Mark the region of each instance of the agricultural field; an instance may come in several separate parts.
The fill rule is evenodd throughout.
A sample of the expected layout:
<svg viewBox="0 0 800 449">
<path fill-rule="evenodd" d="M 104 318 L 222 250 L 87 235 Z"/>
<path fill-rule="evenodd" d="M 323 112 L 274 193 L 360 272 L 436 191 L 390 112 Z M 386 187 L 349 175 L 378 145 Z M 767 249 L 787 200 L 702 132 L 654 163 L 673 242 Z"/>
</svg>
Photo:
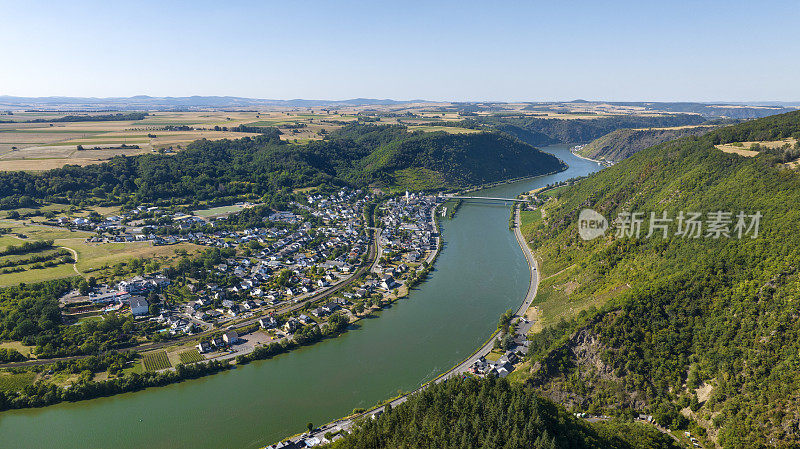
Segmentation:
<svg viewBox="0 0 800 449">
<path fill-rule="evenodd" d="M 38 171 L 61 167 L 68 164 L 85 165 L 100 163 L 116 156 L 128 156 L 150 153 L 167 147 L 178 150 L 187 144 L 199 139 L 235 139 L 258 134 L 227 131 L 218 128 L 233 128 L 240 125 L 283 127 L 281 139 L 299 143 L 323 138 L 324 134 L 342 126 L 336 122 L 356 121 L 355 116 L 321 113 L 303 113 L 274 111 L 266 112 L 215 112 L 152 112 L 142 120 L 24 123 L 24 120 L 57 118 L 67 114 L 47 113 L 18 113 L 12 116 L 13 123 L 0 123 L 0 171 Z M 192 130 L 178 130 L 170 128 L 189 126 Z"/>
<path fill-rule="evenodd" d="M 199 362 L 205 360 L 203 356 L 195 349 L 187 351 L 183 352 L 182 351 L 179 355 L 181 363 L 187 364 Z"/>
<path fill-rule="evenodd" d="M 77 255 L 77 262 L 74 266 L 70 263 L 62 264 L 51 267 L 33 269 L 30 264 L 20 265 L 26 270 L 17 272 L 4 272 L 0 267 L 0 286 L 14 285 L 23 282 L 37 282 L 74 276 L 90 274 L 98 278 L 113 276 L 115 267 L 134 258 L 143 258 L 149 260 L 155 260 L 165 265 L 171 263 L 176 257 L 176 251 L 185 251 L 190 254 L 200 250 L 200 246 L 188 243 L 165 246 L 154 246 L 151 242 L 101 243 L 86 242 L 86 238 L 93 234 L 82 231 L 73 231 L 47 226 L 22 224 L 18 221 L 0 220 L 0 228 L 11 228 L 11 233 L 27 236 L 23 239 L 10 235 L 0 236 L 0 250 L 10 245 L 18 246 L 25 242 L 48 240 L 54 240 L 54 247 L 30 252 L 20 255 L 0 256 L 0 265 L 6 262 L 54 253 L 59 248 L 65 248 Z"/>
<path fill-rule="evenodd" d="M 247 207 L 246 205 L 240 204 L 238 205 L 221 206 L 208 209 L 196 210 L 192 212 L 195 215 L 203 218 L 214 217 L 226 216 L 232 213 L 238 212 Z"/>
<path fill-rule="evenodd" d="M 34 349 L 34 346 L 27 346 L 18 341 L 9 341 L 0 343 L 0 348 L 4 348 L 11 349 L 15 350 L 21 354 L 26 357 L 31 357 L 32 349 Z"/>
<path fill-rule="evenodd" d="M 25 387 L 25 386 L 33 384 L 36 376 L 36 374 L 28 371 L 16 374 L 5 371 L 0 371 L 0 391 L 18 391 Z"/>
<path fill-rule="evenodd" d="M 141 120 L 34 123 L 0 123 L 0 170 L 23 170 L 36 171 L 60 167 L 67 164 L 86 165 L 99 163 L 119 155 L 129 156 L 153 152 L 161 148 L 178 147 L 199 139 L 234 139 L 257 134 L 214 130 L 215 126 L 234 127 L 254 120 L 258 113 L 171 113 L 155 112 Z M 66 114 L 18 113 L 11 117 L 18 122 L 23 120 L 55 118 Z M 188 126 L 196 129 L 190 130 L 170 130 L 165 127 Z"/>
<path fill-rule="evenodd" d="M 459 127 L 445 126 L 438 126 L 416 125 L 412 125 L 408 127 L 409 131 L 437 132 L 443 131 L 452 134 L 468 134 L 481 132 L 480 130 L 476 129 L 463 128 Z"/>
<path fill-rule="evenodd" d="M 757 155 L 758 151 L 749 150 L 752 145 L 758 145 L 763 147 L 772 149 L 779 148 L 785 145 L 793 146 L 798 142 L 792 138 L 787 138 L 787 139 L 772 141 L 758 141 L 738 142 L 716 145 L 716 148 L 724 152 L 736 154 L 746 157 L 752 157 Z"/>
<path fill-rule="evenodd" d="M 160 352 L 144 354 L 142 360 L 143 366 L 146 371 L 156 371 L 172 367 L 165 351 L 158 351 Z"/>
</svg>

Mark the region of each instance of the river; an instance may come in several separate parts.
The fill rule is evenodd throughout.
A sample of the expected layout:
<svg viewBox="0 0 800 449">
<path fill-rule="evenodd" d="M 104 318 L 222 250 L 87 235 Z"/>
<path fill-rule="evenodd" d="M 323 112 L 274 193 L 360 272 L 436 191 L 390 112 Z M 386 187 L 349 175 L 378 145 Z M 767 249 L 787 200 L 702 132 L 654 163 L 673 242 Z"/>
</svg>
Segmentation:
<svg viewBox="0 0 800 449">
<path fill-rule="evenodd" d="M 11 448 L 232 448 L 258 448 L 303 430 L 309 421 L 318 426 L 348 414 L 356 407 L 366 408 L 401 391 L 411 391 L 462 361 L 490 336 L 500 315 L 507 309 L 516 309 L 528 290 L 529 268 L 512 232 L 508 230 L 509 206 L 464 202 L 453 220 L 445 220 L 442 226 L 444 246 L 429 280 L 376 318 L 359 321 L 359 328 L 333 339 L 268 360 L 260 361 L 220 374 L 164 387 L 75 403 L 65 403 L 41 409 L 14 410 L 0 413 L 0 446 Z M 474 192 L 478 196 L 511 197 L 527 190 L 599 170 L 599 164 L 573 156 L 565 145 L 542 148 L 568 163 L 570 168 L 562 173 L 524 180 Z"/>
</svg>

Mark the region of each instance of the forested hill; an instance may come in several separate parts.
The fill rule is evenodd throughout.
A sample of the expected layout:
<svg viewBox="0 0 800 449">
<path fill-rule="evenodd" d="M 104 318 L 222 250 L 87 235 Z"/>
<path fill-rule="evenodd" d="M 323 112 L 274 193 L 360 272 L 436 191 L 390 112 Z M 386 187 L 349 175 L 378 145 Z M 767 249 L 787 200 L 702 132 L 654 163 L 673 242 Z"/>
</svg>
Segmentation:
<svg viewBox="0 0 800 449">
<path fill-rule="evenodd" d="M 338 170 L 339 175 L 354 183 L 369 184 L 395 185 L 405 188 L 447 188 L 472 185 L 519 177 L 553 172 L 563 168 L 562 163 L 550 154 L 542 152 L 520 141 L 496 132 L 484 132 L 471 134 L 423 133 L 419 132 L 409 135 L 403 127 L 358 127 L 354 137 L 345 130 L 340 134 L 342 138 L 334 138 L 331 143 L 344 147 L 364 147 L 366 155 L 346 170 Z"/>
<path fill-rule="evenodd" d="M 221 198 L 260 200 L 299 188 L 329 184 L 364 186 L 372 185 L 416 189 L 452 188 L 550 172 L 563 168 L 559 160 L 522 142 L 495 132 L 486 132 L 458 135 L 443 133 L 410 133 L 402 126 L 351 125 L 331 134 L 324 140 L 301 145 L 293 145 L 280 140 L 277 130 L 263 129 L 264 134 L 258 137 L 215 141 L 199 140 L 175 155 L 150 154 L 132 157 L 117 157 L 106 163 L 82 167 L 71 166 L 36 174 L 20 172 L 0 172 L 0 208 L 27 206 L 39 200 L 67 203 L 136 204 L 147 203 L 174 204 L 217 201 Z"/>
<path fill-rule="evenodd" d="M 701 135 L 712 130 L 713 126 L 700 126 L 696 127 L 672 128 L 628 129 L 619 129 L 592 141 L 581 148 L 577 153 L 588 158 L 613 162 L 618 162 L 643 149 L 671 140 L 692 135 Z"/>
<path fill-rule="evenodd" d="M 592 424 L 576 418 L 551 402 L 540 398 L 519 385 L 510 386 L 505 380 L 487 379 L 451 379 L 444 383 L 436 384 L 413 396 L 405 403 L 393 409 L 389 409 L 376 420 L 368 419 L 351 434 L 329 446 L 333 449 L 432 449 L 481 449 L 535 449 L 566 448 L 640 449 L 678 448 L 671 438 L 644 424 L 612 422 L 600 424 Z"/>
<path fill-rule="evenodd" d="M 786 158 L 797 157 L 797 146 L 765 151 L 752 158 L 722 152 L 714 146 L 720 143 L 800 138 L 800 111 L 717 129 L 700 137 L 688 137 L 649 148 L 558 193 L 546 206 L 545 220 L 527 236 L 542 262 L 543 276 L 558 273 L 545 281 L 539 301 L 547 301 L 546 294 L 560 294 L 575 312 L 583 308 L 588 312 L 572 322 L 556 323 L 533 339 L 533 358 L 522 377 L 542 394 L 578 409 L 648 411 L 667 427 L 688 427 L 727 448 L 800 445 L 800 207 L 800 174 L 785 167 Z M 589 242 L 577 237 L 577 217 L 582 208 L 592 208 L 611 220 L 624 211 L 644 212 L 640 237 L 616 237 L 614 231 Z M 679 211 L 702 213 L 702 234 L 694 239 L 676 235 Z M 730 237 L 713 238 L 709 222 L 715 211 L 731 212 Z M 762 214 L 757 237 L 752 230 L 738 239 L 735 228 L 740 210 L 749 215 Z M 666 239 L 660 229 L 647 238 L 651 212 L 672 218 Z M 588 307 L 605 302 L 597 312 Z"/>
<path fill-rule="evenodd" d="M 570 144 L 580 144 L 589 142 L 613 131 L 624 128 L 640 128 L 673 127 L 691 125 L 697 125 L 707 120 L 699 114 L 672 114 L 670 115 L 638 116 L 610 116 L 591 118 L 559 119 L 524 116 L 492 117 L 483 117 L 479 119 L 480 123 L 491 126 L 516 137 L 532 145 L 540 146 L 559 143 Z"/>
</svg>

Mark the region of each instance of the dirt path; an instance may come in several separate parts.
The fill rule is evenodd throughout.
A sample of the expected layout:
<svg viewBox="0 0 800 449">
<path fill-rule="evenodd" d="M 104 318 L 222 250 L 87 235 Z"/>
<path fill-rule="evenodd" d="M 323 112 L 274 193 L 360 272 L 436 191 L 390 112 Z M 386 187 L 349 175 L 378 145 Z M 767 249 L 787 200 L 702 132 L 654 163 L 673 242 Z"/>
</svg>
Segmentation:
<svg viewBox="0 0 800 449">
<path fill-rule="evenodd" d="M 59 246 L 59 248 L 62 248 L 67 250 L 71 252 L 73 256 L 75 262 L 72 265 L 73 269 L 79 276 L 83 276 L 83 274 L 77 269 L 78 255 L 77 251 L 71 248 L 63 246 Z"/>
<path fill-rule="evenodd" d="M 548 276 L 541 279 L 543 281 L 556 276 L 576 266 L 575 264 L 572 265 L 567 267 L 553 274 Z"/>
</svg>

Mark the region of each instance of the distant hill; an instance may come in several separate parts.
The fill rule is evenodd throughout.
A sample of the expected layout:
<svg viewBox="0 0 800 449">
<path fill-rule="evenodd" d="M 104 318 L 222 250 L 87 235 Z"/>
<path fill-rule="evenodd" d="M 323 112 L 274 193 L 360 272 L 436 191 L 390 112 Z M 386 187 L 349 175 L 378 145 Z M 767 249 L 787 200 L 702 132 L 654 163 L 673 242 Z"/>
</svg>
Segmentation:
<svg viewBox="0 0 800 449">
<path fill-rule="evenodd" d="M 490 126 L 507 133 L 535 146 L 560 143 L 569 144 L 580 144 L 589 142 L 618 129 L 626 128 L 672 127 L 701 124 L 707 120 L 701 116 L 696 114 L 670 114 L 672 115 L 644 116 L 621 115 L 591 118 L 561 119 L 517 116 L 509 117 L 484 117 L 476 119 L 479 123 Z"/>
<path fill-rule="evenodd" d="M 579 149 L 577 153 L 588 158 L 613 162 L 618 162 L 645 148 L 674 139 L 692 135 L 701 135 L 712 130 L 714 126 L 698 126 L 700 127 L 637 129 L 620 129 L 596 139 Z"/>
<path fill-rule="evenodd" d="M 737 119 L 752 119 L 790 112 L 796 110 L 799 103 L 783 102 L 734 103 L 708 103 L 686 102 L 612 102 L 611 105 L 641 107 L 648 111 L 664 111 L 678 113 L 696 113 L 708 118 L 717 117 Z"/>
<path fill-rule="evenodd" d="M 575 417 L 562 408 L 535 395 L 518 385 L 509 385 L 505 380 L 487 379 L 459 379 L 455 378 L 432 386 L 410 397 L 405 403 L 386 411 L 377 420 L 367 419 L 349 435 L 331 444 L 330 449 L 468 449 L 472 448 L 511 449 L 589 448 L 606 449 L 678 449 L 672 438 L 645 424 L 628 422 L 610 422 L 593 424 Z"/>
<path fill-rule="evenodd" d="M 60 106 L 83 106 L 95 108 L 112 108 L 124 110 L 132 110 L 146 108 L 169 108 L 214 107 L 218 108 L 233 107 L 279 107 L 346 106 L 392 105 L 423 101 L 424 100 L 401 101 L 386 99 L 371 99 L 363 98 L 340 100 L 312 100 L 298 99 L 286 100 L 260 99 L 226 96 L 155 97 L 144 95 L 129 97 L 109 97 L 105 98 L 87 97 L 63 97 L 59 96 L 45 97 L 20 97 L 0 95 L 0 109 L 4 106 L 51 107 Z"/>
<path fill-rule="evenodd" d="M 230 96 L 186 96 L 182 97 L 137 95 L 129 97 L 70 97 L 64 96 L 28 97 L 0 95 L 0 108 L 18 108 L 72 110 L 101 110 L 105 111 L 126 110 L 180 110 L 206 108 L 226 109 L 289 107 L 389 106 L 416 103 L 432 103 L 438 109 L 467 113 L 472 112 L 492 112 L 513 113 L 517 110 L 511 103 L 499 102 L 463 102 L 431 101 L 422 99 L 402 100 L 362 98 L 335 100 L 301 99 L 278 100 Z M 648 113 L 694 114 L 709 118 L 752 119 L 796 110 L 800 102 L 722 103 L 675 102 L 611 102 L 574 100 L 563 102 L 527 102 L 523 110 L 535 112 L 540 111 L 568 112 L 573 106 L 589 107 L 598 106 L 602 112 L 608 105 L 624 107 L 631 110 L 622 115 Z"/>
</svg>

